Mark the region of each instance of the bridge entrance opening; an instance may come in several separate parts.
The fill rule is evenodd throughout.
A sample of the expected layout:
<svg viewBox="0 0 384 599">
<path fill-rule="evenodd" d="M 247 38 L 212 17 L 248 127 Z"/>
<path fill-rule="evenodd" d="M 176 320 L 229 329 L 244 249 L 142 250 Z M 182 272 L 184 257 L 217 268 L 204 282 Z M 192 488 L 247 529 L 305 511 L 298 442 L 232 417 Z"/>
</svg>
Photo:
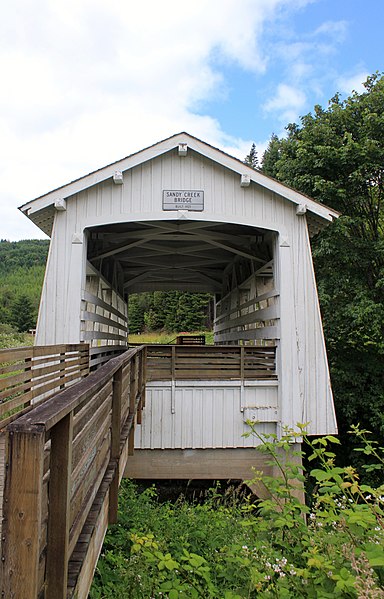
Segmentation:
<svg viewBox="0 0 384 599">
<path fill-rule="evenodd" d="M 85 301 L 90 295 L 109 302 L 114 293 L 116 308 L 122 311 L 129 295 L 144 292 L 175 290 L 211 294 L 214 298 L 215 343 L 236 344 L 243 343 L 260 344 L 260 340 L 272 339 L 276 337 L 277 310 L 269 310 L 271 318 L 265 319 L 265 309 L 276 304 L 274 261 L 276 233 L 264 229 L 233 223 L 180 220 L 134 222 L 104 225 L 87 229 L 87 276 Z M 111 323 L 111 330 L 106 330 L 107 321 L 89 315 L 99 311 L 92 304 L 85 307 L 85 341 L 91 341 L 91 328 L 99 335 L 93 341 L 100 345 L 100 332 L 116 334 L 116 322 Z M 100 314 L 103 319 L 108 318 L 107 314 Z M 90 326 L 90 320 L 95 323 L 96 327 Z M 261 331 L 265 327 L 265 336 Z"/>
</svg>

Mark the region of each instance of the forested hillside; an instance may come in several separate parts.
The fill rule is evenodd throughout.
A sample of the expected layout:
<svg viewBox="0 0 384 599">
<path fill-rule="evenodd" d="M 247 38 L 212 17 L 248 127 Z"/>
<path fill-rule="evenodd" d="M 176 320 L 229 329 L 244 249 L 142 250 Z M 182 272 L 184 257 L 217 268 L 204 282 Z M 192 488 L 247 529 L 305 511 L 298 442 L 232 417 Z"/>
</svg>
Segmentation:
<svg viewBox="0 0 384 599">
<path fill-rule="evenodd" d="M 36 320 L 49 244 L 49 240 L 26 240 L 15 242 L 0 240 L 0 322 L 14 325 L 17 330 L 27 330 L 35 325 Z"/>
<path fill-rule="evenodd" d="M 158 291 L 152 293 L 134 294 L 129 297 L 129 327 L 130 333 L 158 330 L 164 330 L 168 332 L 187 332 L 199 330 L 209 330 L 212 326 L 212 299 L 209 293 L 191 293 L 175 291 Z"/>
</svg>

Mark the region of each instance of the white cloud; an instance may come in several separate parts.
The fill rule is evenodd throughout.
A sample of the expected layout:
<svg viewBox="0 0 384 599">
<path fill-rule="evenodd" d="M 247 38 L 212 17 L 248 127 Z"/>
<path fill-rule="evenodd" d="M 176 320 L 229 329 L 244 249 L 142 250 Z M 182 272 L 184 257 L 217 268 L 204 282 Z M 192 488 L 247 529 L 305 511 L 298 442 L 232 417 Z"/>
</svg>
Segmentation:
<svg viewBox="0 0 384 599">
<path fill-rule="evenodd" d="M 295 121 L 300 112 L 304 107 L 306 102 L 306 97 L 304 92 L 296 87 L 283 83 L 278 85 L 275 95 L 265 103 L 264 107 L 267 112 L 272 111 L 276 111 L 279 115 L 279 120 L 286 123 Z"/>
<path fill-rule="evenodd" d="M 349 76 L 343 76 L 339 77 L 336 83 L 337 90 L 343 94 L 350 95 L 354 91 L 361 93 L 365 90 L 363 83 L 365 82 L 369 74 L 366 70 L 359 70 L 359 73 Z"/>
<path fill-rule="evenodd" d="M 348 29 L 348 25 L 347 21 L 327 21 L 323 23 L 313 32 L 313 36 L 319 36 L 324 37 L 324 35 L 328 36 L 334 41 L 332 42 L 341 43 L 345 40 L 347 33 Z"/>
<path fill-rule="evenodd" d="M 261 39 L 264 25 L 282 7 L 298 8 L 311 0 L 197 0 L 181 3 L 174 0 L 132 2 L 95 0 L 16 0 L 3 6 L 0 27 L 0 70 L 2 77 L 0 96 L 0 130 L 2 142 L 0 151 L 0 239 L 42 235 L 15 208 L 21 204 L 59 185 L 181 130 L 186 130 L 242 158 L 248 152 L 251 142 L 226 135 L 217 119 L 196 112 L 201 103 L 221 93 L 224 83 L 220 67 L 230 64 L 257 74 L 265 72 L 267 61 Z"/>
</svg>

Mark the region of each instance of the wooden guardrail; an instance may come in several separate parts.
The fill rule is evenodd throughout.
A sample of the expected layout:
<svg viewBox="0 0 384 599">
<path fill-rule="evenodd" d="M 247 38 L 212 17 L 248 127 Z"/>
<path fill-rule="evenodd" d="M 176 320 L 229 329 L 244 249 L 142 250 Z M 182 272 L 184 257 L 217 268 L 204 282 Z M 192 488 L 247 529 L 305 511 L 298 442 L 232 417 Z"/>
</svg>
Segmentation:
<svg viewBox="0 0 384 599">
<path fill-rule="evenodd" d="M 70 597 L 86 599 L 108 523 L 116 521 L 118 489 L 128 455 L 133 453 L 133 437 L 135 421 L 141 423 L 141 412 L 145 399 L 146 363 L 146 349 L 142 345 L 114 358 L 78 383 L 62 391 L 7 426 L 6 455 L 7 470 L 4 491 L 0 596 L 8 598 L 23 599 L 66 599 Z"/>
<path fill-rule="evenodd" d="M 89 344 L 62 344 L 47 346 L 25 347 L 0 350 L 0 427 L 4 426 L 32 404 L 35 405 L 87 375 L 89 371 Z"/>
<path fill-rule="evenodd" d="M 179 380 L 223 380 L 276 379 L 276 346 L 259 347 L 253 346 L 212 346 L 152 345 L 147 347 L 148 381 Z"/>
</svg>

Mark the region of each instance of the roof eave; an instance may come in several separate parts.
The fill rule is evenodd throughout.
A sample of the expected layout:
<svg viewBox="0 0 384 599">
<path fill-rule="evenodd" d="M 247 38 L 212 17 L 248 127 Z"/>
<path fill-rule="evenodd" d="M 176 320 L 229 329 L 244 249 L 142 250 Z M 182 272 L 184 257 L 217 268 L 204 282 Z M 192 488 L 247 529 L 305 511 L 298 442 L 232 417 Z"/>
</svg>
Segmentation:
<svg viewBox="0 0 384 599">
<path fill-rule="evenodd" d="M 142 150 L 101 168 L 41 196 L 19 207 L 21 211 L 34 221 L 33 214 L 53 205 L 58 199 L 67 198 L 93 186 L 112 178 L 116 170 L 125 171 L 174 149 L 180 143 L 188 143 L 192 150 L 222 165 L 239 174 L 247 174 L 253 182 L 264 187 L 286 199 L 298 205 L 305 204 L 307 209 L 318 217 L 326 221 L 331 222 L 341 214 L 328 207 L 268 176 L 248 166 L 238 159 L 186 133 L 182 132 L 174 135 Z"/>
</svg>

